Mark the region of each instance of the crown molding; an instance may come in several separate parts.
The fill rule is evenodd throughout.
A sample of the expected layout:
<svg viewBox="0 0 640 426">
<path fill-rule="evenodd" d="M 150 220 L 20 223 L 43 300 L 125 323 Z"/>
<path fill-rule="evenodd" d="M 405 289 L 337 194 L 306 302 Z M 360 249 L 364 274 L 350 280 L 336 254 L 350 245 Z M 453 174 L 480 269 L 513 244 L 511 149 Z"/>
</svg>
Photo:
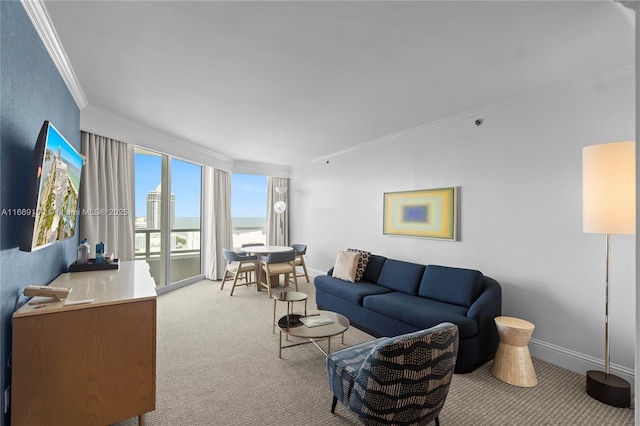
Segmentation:
<svg viewBox="0 0 640 426">
<path fill-rule="evenodd" d="M 64 50 L 50 19 L 43 1 L 41 0 L 20 0 L 33 25 L 67 86 L 79 109 L 86 107 L 88 102 L 75 73 Z"/>
</svg>

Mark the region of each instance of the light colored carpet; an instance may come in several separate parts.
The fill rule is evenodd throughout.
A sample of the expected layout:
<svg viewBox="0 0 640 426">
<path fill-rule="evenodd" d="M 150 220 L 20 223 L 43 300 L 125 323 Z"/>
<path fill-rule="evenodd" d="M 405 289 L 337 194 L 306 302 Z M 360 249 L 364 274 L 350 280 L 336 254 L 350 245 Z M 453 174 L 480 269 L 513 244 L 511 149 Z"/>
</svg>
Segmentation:
<svg viewBox="0 0 640 426">
<path fill-rule="evenodd" d="M 335 416 L 330 413 L 332 395 L 328 389 L 324 355 L 313 345 L 303 345 L 283 350 L 283 359 L 278 358 L 278 333 L 272 335 L 273 301 L 268 299 L 266 291 L 257 292 L 254 287 L 239 287 L 230 298 L 230 284 L 220 291 L 220 282 L 202 281 L 159 297 L 157 333 L 157 409 L 145 416 L 149 426 L 162 425 L 355 425 L 359 423 L 345 407 L 338 404 Z M 539 383 L 535 388 L 520 388 L 503 383 L 492 376 L 489 363 L 468 374 L 454 376 L 448 398 L 440 417 L 442 426 L 474 425 L 526 426 L 537 425 L 633 425 L 633 410 L 610 407 L 592 399 L 585 393 L 583 376 L 539 360 L 533 359 Z M 345 347 L 370 340 L 371 336 L 352 327 L 345 334 Z M 309 311 L 316 309 L 313 284 L 300 283 L 300 291 L 307 293 Z M 136 418 L 117 423 L 123 426 L 137 425 Z M 343 347 L 338 337 L 331 343 L 334 351 Z M 278 302 L 278 318 L 286 312 L 285 304 Z M 303 303 L 295 303 L 296 312 L 303 309 Z"/>
</svg>

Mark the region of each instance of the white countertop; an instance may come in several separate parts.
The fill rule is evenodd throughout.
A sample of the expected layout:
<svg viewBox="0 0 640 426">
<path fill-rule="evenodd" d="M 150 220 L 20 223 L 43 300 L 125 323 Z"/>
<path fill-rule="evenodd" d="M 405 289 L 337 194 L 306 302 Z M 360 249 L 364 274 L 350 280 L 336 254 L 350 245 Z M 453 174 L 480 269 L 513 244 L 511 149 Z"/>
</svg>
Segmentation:
<svg viewBox="0 0 640 426">
<path fill-rule="evenodd" d="M 84 272 L 73 272 L 60 274 L 49 286 L 62 287 L 68 287 L 72 289 L 67 299 L 59 301 L 33 305 L 26 303 L 12 316 L 18 317 L 93 307 L 110 305 L 138 300 L 151 299 L 157 297 L 154 279 L 150 275 L 148 264 L 144 260 L 120 262 L 119 269 Z M 93 299 L 91 303 L 77 304 L 64 304 L 86 299 Z M 29 301 L 48 301 L 47 297 L 34 297 Z"/>
</svg>

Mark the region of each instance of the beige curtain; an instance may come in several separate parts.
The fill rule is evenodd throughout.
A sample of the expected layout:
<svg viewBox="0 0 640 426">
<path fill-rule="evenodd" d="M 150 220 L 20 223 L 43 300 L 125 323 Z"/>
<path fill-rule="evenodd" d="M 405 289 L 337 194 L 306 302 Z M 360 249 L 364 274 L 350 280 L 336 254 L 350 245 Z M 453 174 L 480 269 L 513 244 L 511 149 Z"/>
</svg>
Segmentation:
<svg viewBox="0 0 640 426">
<path fill-rule="evenodd" d="M 289 224 L 288 220 L 289 216 L 289 195 L 290 191 L 288 178 L 268 177 L 267 224 L 266 236 L 268 245 L 275 245 L 288 246 L 289 236 Z M 274 206 L 277 201 L 284 201 L 287 207 L 283 213 L 275 213 Z M 283 193 L 276 192 L 275 187 L 286 187 L 287 191 Z"/>
<path fill-rule="evenodd" d="M 80 230 L 80 239 L 87 239 L 91 248 L 91 256 L 95 256 L 95 245 L 100 242 L 104 242 L 106 254 L 114 253 L 115 258 L 125 261 L 134 259 L 135 206 L 134 195 L 134 146 L 119 141 L 88 133 L 82 131 L 82 151 L 88 160 L 82 172 Z"/>
<path fill-rule="evenodd" d="M 223 255 L 222 248 L 232 248 L 231 196 L 231 176 L 229 172 L 205 166 L 204 210 L 205 232 L 204 243 L 205 279 L 218 280 L 222 279 L 226 268 L 226 263 Z"/>
</svg>

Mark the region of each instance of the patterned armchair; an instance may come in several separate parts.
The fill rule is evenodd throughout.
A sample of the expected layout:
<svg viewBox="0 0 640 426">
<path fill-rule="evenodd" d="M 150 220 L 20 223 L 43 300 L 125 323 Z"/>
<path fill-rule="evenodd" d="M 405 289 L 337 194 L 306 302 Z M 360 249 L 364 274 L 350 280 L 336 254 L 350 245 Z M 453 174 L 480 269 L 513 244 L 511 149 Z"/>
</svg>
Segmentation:
<svg viewBox="0 0 640 426">
<path fill-rule="evenodd" d="M 365 425 L 425 425 L 433 421 L 439 426 L 438 416 L 444 404 L 449 388 L 456 362 L 459 338 L 457 326 L 451 323 L 442 323 L 429 329 L 389 338 L 385 337 L 338 351 L 329 355 L 326 362 L 330 389 L 334 395 L 331 411 L 333 414 L 338 399 L 361 420 Z"/>
</svg>

